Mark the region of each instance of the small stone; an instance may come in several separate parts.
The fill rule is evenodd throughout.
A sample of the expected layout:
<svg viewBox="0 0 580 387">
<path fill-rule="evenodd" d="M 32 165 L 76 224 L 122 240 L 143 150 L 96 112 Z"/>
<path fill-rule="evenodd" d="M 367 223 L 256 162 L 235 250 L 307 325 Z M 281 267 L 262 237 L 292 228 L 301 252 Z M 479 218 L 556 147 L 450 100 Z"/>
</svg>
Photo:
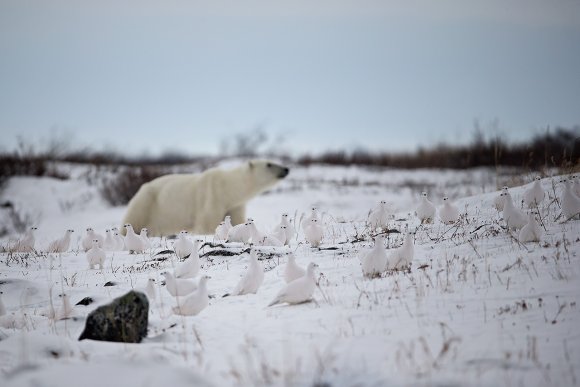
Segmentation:
<svg viewBox="0 0 580 387">
<path fill-rule="evenodd" d="M 78 340 L 89 339 L 103 341 L 134 343 L 139 343 L 147 335 L 149 302 L 145 294 L 135 291 L 131 291 L 124 295 L 116 299 L 111 302 L 96 309 L 88 315 L 84 330 Z"/>
</svg>

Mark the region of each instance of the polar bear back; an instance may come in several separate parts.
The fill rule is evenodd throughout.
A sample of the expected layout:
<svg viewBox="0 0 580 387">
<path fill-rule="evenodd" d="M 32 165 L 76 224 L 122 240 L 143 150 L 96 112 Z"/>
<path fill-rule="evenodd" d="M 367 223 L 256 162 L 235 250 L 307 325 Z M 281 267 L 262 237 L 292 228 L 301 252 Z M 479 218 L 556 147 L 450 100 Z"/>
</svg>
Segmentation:
<svg viewBox="0 0 580 387">
<path fill-rule="evenodd" d="M 245 204 L 250 199 L 273 185 L 288 174 L 289 169 L 265 160 L 253 160 L 233 169 L 227 170 L 213 168 L 197 174 L 171 174 L 160 177 L 142 185 L 129 204 L 124 222 L 132 224 L 135 229 L 148 228 L 151 235 L 158 236 L 176 234 L 184 229 L 194 234 L 212 234 L 218 224 L 228 214 L 232 216 L 232 223 L 237 224 L 245 221 Z"/>
</svg>

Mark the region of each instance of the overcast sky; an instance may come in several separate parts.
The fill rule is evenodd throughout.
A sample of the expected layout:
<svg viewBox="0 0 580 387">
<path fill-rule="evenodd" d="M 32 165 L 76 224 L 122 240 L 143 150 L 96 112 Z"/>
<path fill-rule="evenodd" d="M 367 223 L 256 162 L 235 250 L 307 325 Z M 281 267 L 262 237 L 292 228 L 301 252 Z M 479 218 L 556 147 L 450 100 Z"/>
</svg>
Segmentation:
<svg viewBox="0 0 580 387">
<path fill-rule="evenodd" d="M 469 141 L 475 118 L 487 129 L 495 119 L 506 138 L 517 140 L 545 127 L 580 125 L 580 0 L 390 1 L 298 0 L 286 1 L 79 1 L 0 1 L 0 116 L 1 148 L 12 148 L 18 135 L 36 142 L 55 133 L 74 134 L 75 143 L 136 154 L 146 150 L 154 154 L 170 149 L 196 153 L 218 153 L 221 139 L 257 126 L 265 128 L 272 136 L 285 135 L 284 148 L 298 153 L 331 149 L 362 147 L 385 150 L 409 150 L 435 142 Z"/>
</svg>

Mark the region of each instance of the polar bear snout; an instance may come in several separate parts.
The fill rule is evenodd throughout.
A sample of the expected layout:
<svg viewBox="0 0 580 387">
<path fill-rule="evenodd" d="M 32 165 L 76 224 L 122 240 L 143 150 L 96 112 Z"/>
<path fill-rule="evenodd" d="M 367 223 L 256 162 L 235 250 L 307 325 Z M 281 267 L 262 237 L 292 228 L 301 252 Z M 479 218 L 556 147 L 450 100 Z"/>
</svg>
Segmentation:
<svg viewBox="0 0 580 387">
<path fill-rule="evenodd" d="M 283 167 L 278 174 L 278 177 L 281 178 L 285 178 L 289 173 L 289 168 L 285 167 Z"/>
</svg>

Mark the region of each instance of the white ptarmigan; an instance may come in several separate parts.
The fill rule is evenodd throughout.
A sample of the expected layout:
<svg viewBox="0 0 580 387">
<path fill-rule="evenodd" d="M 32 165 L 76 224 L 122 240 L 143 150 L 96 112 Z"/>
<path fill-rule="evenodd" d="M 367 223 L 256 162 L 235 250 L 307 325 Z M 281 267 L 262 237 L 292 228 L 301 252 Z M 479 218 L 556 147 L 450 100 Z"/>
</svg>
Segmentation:
<svg viewBox="0 0 580 387">
<path fill-rule="evenodd" d="M 231 216 L 227 215 L 225 218 L 217 227 L 215 231 L 214 238 L 217 240 L 225 240 L 227 239 L 229 230 L 232 228 L 231 220 Z"/>
<path fill-rule="evenodd" d="M 422 192 L 421 197 L 421 201 L 415 212 L 421 223 L 432 223 L 435 217 L 436 209 L 432 202 L 428 200 L 426 192 Z"/>
<path fill-rule="evenodd" d="M 89 264 L 89 269 L 94 269 L 98 265 L 101 271 L 104 267 L 104 263 L 106 259 L 106 254 L 105 250 L 99 247 L 99 243 L 98 239 L 94 239 L 92 246 L 86 253 L 86 257 Z"/>
<path fill-rule="evenodd" d="M 439 217 L 444 224 L 454 224 L 459 218 L 459 210 L 455 205 L 451 203 L 447 196 L 443 198 L 443 204 L 439 210 Z"/>
<path fill-rule="evenodd" d="M 524 205 L 529 208 L 536 207 L 544 200 L 545 196 L 545 192 L 541 184 L 541 177 L 537 176 L 531 186 L 525 191 L 523 195 L 523 199 Z"/>
<path fill-rule="evenodd" d="M 197 289 L 197 284 L 191 280 L 174 278 L 174 276 L 169 272 L 162 273 L 165 278 L 165 286 L 168 292 L 174 297 L 187 295 L 191 293 Z"/>
<path fill-rule="evenodd" d="M 499 195 L 494 199 L 494 206 L 498 212 L 499 212 L 503 211 L 504 203 L 505 198 L 503 194 L 506 193 L 508 193 L 508 188 L 507 186 L 503 186 L 501 191 Z"/>
<path fill-rule="evenodd" d="M 285 245 L 290 245 L 291 240 L 295 237 L 296 234 L 294 226 L 291 223 L 288 218 L 290 216 L 286 213 L 281 214 L 281 220 L 277 227 L 278 229 L 281 225 L 286 227 L 285 232 L 285 241 L 283 241 Z"/>
<path fill-rule="evenodd" d="M 178 298 L 178 305 L 172 308 L 175 314 L 187 316 L 196 315 L 204 309 L 209 305 L 209 297 L 207 287 L 207 281 L 210 277 L 206 276 L 202 276 L 199 281 L 198 288 L 186 297 L 180 300 Z"/>
<path fill-rule="evenodd" d="M 116 242 L 114 237 L 114 233 L 111 229 L 106 229 L 105 232 L 105 238 L 103 244 L 103 249 L 107 251 L 115 251 L 116 249 Z"/>
<path fill-rule="evenodd" d="M 184 261 L 177 266 L 174 271 L 174 278 L 193 278 L 197 276 L 199 272 L 201 265 L 199 254 L 199 248 L 203 241 L 203 240 L 198 238 L 193 242 L 191 252 Z"/>
<path fill-rule="evenodd" d="M 115 246 L 114 250 L 117 251 L 123 251 L 125 248 L 125 242 L 124 238 L 120 233 L 117 227 L 115 227 L 111 229 L 111 230 L 113 234 L 113 238 L 115 242 Z"/>
<path fill-rule="evenodd" d="M 82 240 L 81 244 L 85 252 L 89 250 L 92 246 L 92 244 L 93 240 L 97 239 L 99 244 L 99 248 L 103 246 L 104 238 L 103 236 L 95 232 L 94 229 L 90 227 L 86 229 L 86 234 Z"/>
<path fill-rule="evenodd" d="M 71 229 L 67 229 L 69 230 L 66 230 L 64 236 L 51 242 L 49 245 L 48 250 L 49 253 L 62 253 L 67 252 L 70 246 L 71 236 L 71 234 L 75 231 Z"/>
<path fill-rule="evenodd" d="M 247 223 L 247 231 L 250 237 L 243 242 L 248 244 L 251 240 L 254 243 L 259 244 L 259 241 L 263 240 L 265 236 L 262 232 L 258 230 L 257 225 L 256 227 L 255 222 L 252 218 L 248 218 Z"/>
<path fill-rule="evenodd" d="M 363 256 L 361 264 L 363 275 L 366 277 L 374 277 L 379 276 L 385 269 L 387 261 L 387 253 L 384 244 L 385 239 L 383 235 L 377 235 L 375 238 L 375 242 L 374 247 Z"/>
<path fill-rule="evenodd" d="M 399 247 L 393 250 L 389 255 L 387 260 L 386 269 L 389 270 L 401 270 L 406 268 L 410 266 L 412 262 L 414 255 L 414 237 L 415 233 L 411 231 L 407 231 L 403 244 Z"/>
<path fill-rule="evenodd" d="M 126 230 L 125 243 L 125 247 L 131 254 L 136 253 L 143 253 L 145 247 L 142 240 L 140 236 L 135 233 L 131 224 L 125 224 L 124 226 Z"/>
<path fill-rule="evenodd" d="M 571 178 L 571 179 L 573 183 L 573 192 L 574 192 L 576 196 L 580 197 L 580 177 L 576 175 L 572 175 Z"/>
<path fill-rule="evenodd" d="M 302 229 L 304 229 L 310 225 L 312 219 L 316 219 L 320 221 L 320 219 L 318 211 L 316 207 L 312 207 L 311 210 L 311 214 L 302 219 L 301 223 Z"/>
<path fill-rule="evenodd" d="M 142 228 L 140 233 L 139 236 L 141 239 L 143 244 L 144 250 L 150 250 L 152 246 L 151 242 L 148 236 L 148 229 L 146 228 Z"/>
<path fill-rule="evenodd" d="M 6 315 L 6 309 L 2 299 L 2 294 L 4 293 L 0 291 L 0 317 Z"/>
<path fill-rule="evenodd" d="M 286 240 L 286 236 L 285 232 L 286 226 L 281 225 L 275 230 L 270 234 L 262 236 L 260 240 L 255 241 L 257 245 L 264 246 L 280 247 L 284 246 L 284 241 Z"/>
<path fill-rule="evenodd" d="M 288 260 L 285 266 L 284 273 L 284 279 L 286 283 L 289 283 L 296 279 L 301 277 L 305 275 L 306 271 L 305 269 L 299 266 L 296 262 L 295 255 L 291 252 L 286 253 Z"/>
<path fill-rule="evenodd" d="M 540 225 L 537 221 L 534 212 L 530 212 L 528 215 L 528 220 L 527 224 L 523 226 L 518 235 L 518 239 L 521 243 L 534 242 L 539 242 L 541 238 L 543 233 Z"/>
<path fill-rule="evenodd" d="M 236 295 L 255 294 L 258 290 L 262 283 L 264 279 L 264 270 L 263 265 L 259 262 L 256 251 L 255 249 L 251 249 L 249 259 L 249 265 L 247 270 L 243 277 L 240 280 L 230 295 Z"/>
<path fill-rule="evenodd" d="M 522 228 L 527 222 L 527 217 L 522 211 L 515 207 L 511 196 L 508 191 L 508 193 L 501 193 L 504 197 L 503 217 L 506 223 L 508 229 L 513 229 L 517 230 Z"/>
<path fill-rule="evenodd" d="M 252 237 L 249 226 L 249 221 L 252 219 L 248 219 L 245 223 L 239 224 L 232 227 L 228 232 L 226 242 L 239 242 L 246 243 Z"/>
<path fill-rule="evenodd" d="M 34 233 L 37 229 L 37 227 L 30 227 L 25 233 L 23 237 L 12 244 L 8 247 L 8 251 L 13 252 L 33 252 L 35 248 L 35 237 Z"/>
<path fill-rule="evenodd" d="M 194 245 L 192 241 L 188 238 L 189 232 L 183 229 L 178 235 L 178 239 L 174 243 L 173 247 L 174 251 L 179 259 L 182 259 L 192 254 L 194 249 Z"/>
<path fill-rule="evenodd" d="M 280 303 L 297 304 L 309 301 L 311 300 L 316 286 L 315 268 L 319 266 L 315 263 L 311 262 L 308 266 L 305 275 L 292 281 L 284 286 L 267 306 L 272 306 Z"/>
<path fill-rule="evenodd" d="M 70 302 L 70 300 L 67 294 L 62 294 L 58 296 L 60 297 L 62 301 L 60 306 L 57 310 L 55 314 L 55 320 L 62 320 L 71 317 L 73 311 L 73 307 Z"/>
<path fill-rule="evenodd" d="M 565 185 L 561 201 L 562 213 L 566 221 L 576 217 L 580 214 L 580 199 L 573 191 L 573 185 L 571 181 L 566 178 L 562 181 Z"/>
<path fill-rule="evenodd" d="M 155 300 L 157 295 L 156 290 L 155 283 L 155 279 L 151 278 L 148 278 L 145 288 L 145 293 L 147 296 L 149 300 Z"/>
<path fill-rule="evenodd" d="M 319 223 L 319 220 L 316 218 L 312 218 L 309 223 L 304 229 L 304 233 L 306 241 L 313 247 L 319 247 L 322 241 L 323 237 L 323 229 Z"/>
<path fill-rule="evenodd" d="M 388 224 L 390 213 L 387 207 L 387 201 L 382 200 L 377 207 L 371 211 L 368 217 L 368 222 L 372 230 L 376 230 L 378 228 L 386 228 Z"/>
</svg>

